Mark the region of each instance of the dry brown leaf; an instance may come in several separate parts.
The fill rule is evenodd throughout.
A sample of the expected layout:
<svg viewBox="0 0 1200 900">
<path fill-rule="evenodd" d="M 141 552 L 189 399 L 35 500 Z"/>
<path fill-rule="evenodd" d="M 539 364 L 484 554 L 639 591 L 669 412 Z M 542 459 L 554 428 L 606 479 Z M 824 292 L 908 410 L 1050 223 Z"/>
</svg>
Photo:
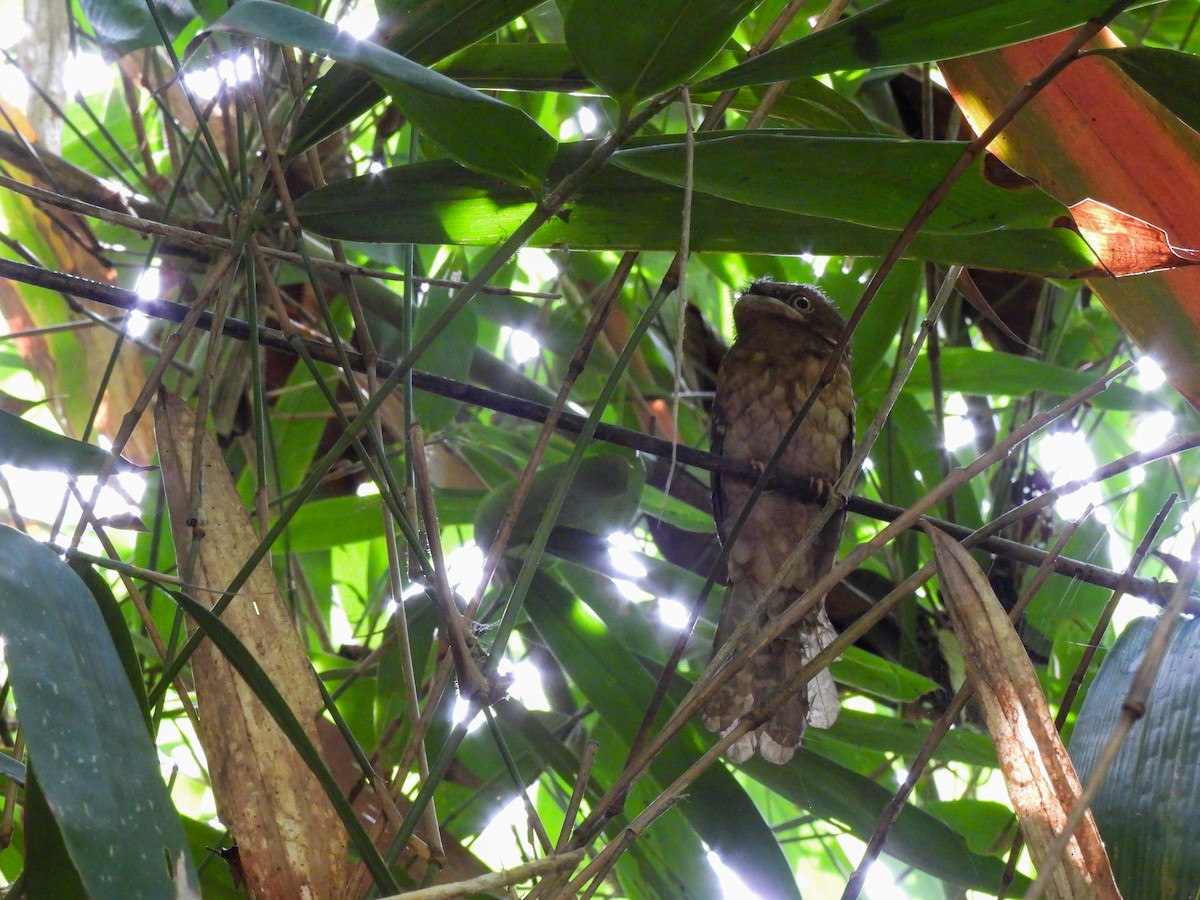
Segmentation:
<svg viewBox="0 0 1200 900">
<path fill-rule="evenodd" d="M 1104 58 L 1088 56 L 1070 65 L 1020 113 L 989 148 L 1011 166 L 1036 179 L 1044 190 L 1068 205 L 1091 198 L 1165 230 L 1176 247 L 1200 248 L 1200 218 L 1195 215 L 1196 196 L 1200 196 L 1200 144 L 1191 130 Z M 1089 284 L 1113 316 L 1137 344 L 1159 362 L 1172 384 L 1200 408 L 1200 359 L 1194 351 L 1200 340 L 1200 269 L 1190 266 L 1121 279 L 1095 278 Z M 981 131 L 1026 82 L 1038 75 L 1072 36 L 1066 32 L 987 53 L 938 63 L 955 98 L 974 130 Z M 1120 42 L 1106 30 L 1089 47 L 1120 47 Z"/>
<path fill-rule="evenodd" d="M 1095 200 L 1085 199 L 1071 206 L 1071 214 L 1081 234 L 1111 273 L 1116 276 L 1139 274 L 1200 263 L 1200 251 L 1174 247 L 1166 232 L 1150 223 Z"/>
<path fill-rule="evenodd" d="M 191 660 L 200 715 L 200 733 L 220 816 L 236 839 L 248 882 L 258 898 L 334 898 L 344 884 L 347 872 L 347 834 L 325 792 L 255 695 L 211 642 L 202 643 Z M 318 736 L 315 717 L 324 705 L 313 672 L 268 560 L 263 560 L 221 618 L 255 657 L 316 744 Z M 201 436 L 202 498 L 198 514 L 201 524 L 190 582 L 221 592 L 231 583 L 257 537 L 214 440 L 206 432 Z M 190 407 L 180 397 L 161 390 L 155 413 L 156 437 L 178 559 L 188 560 L 194 533 L 187 521 L 192 514 L 191 478 L 196 419 Z M 220 596 L 197 591 L 197 598 Z"/>
<path fill-rule="evenodd" d="M 80 438 L 105 373 L 117 338 L 113 333 L 99 326 L 17 340 L 16 347 L 26 364 L 43 383 L 56 416 L 68 435 Z M 3 213 L 11 233 L 46 267 L 110 285 L 116 276 L 90 249 L 97 241 L 83 218 L 56 208 L 41 208 L 27 197 L 6 191 Z M 59 293 L 20 283 L 0 279 L 0 310 L 12 331 L 59 324 L 81 318 Z M 107 389 L 96 414 L 96 431 L 112 439 L 145 383 L 143 352 L 127 341 L 110 375 Z M 150 425 L 146 419 L 141 420 L 121 453 L 136 464 L 147 465 L 153 457 L 154 443 Z M 36 142 L 21 112 L 5 104 L 0 121 L 0 131 L 10 131 L 10 122 L 27 142 Z M 79 305 L 106 317 L 112 309 L 80 299 Z M 10 176 L 42 188 L 54 187 L 14 170 Z"/>
<path fill-rule="evenodd" d="M 1040 872 L 1047 863 L 1047 856 L 1081 791 L 1079 780 L 1060 738 L 1024 646 L 978 565 L 959 543 L 931 525 L 923 526 L 933 545 L 942 594 L 994 743 L 1005 782 L 1032 858 Z M 1050 895 L 1065 900 L 1102 900 L 1120 897 L 1101 838 L 1089 811 L 1069 845 L 1049 887 Z"/>
</svg>

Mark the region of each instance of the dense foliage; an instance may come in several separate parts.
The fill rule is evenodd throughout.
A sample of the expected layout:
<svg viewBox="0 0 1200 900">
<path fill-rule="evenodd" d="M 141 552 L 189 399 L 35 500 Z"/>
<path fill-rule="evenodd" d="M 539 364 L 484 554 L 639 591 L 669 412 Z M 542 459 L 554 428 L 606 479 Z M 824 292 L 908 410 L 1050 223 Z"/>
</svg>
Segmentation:
<svg viewBox="0 0 1200 900">
<path fill-rule="evenodd" d="M 811 732 L 792 764 L 728 766 L 694 716 L 672 717 L 707 666 L 724 580 L 708 499 L 708 432 L 714 370 L 732 335 L 731 302 L 753 277 L 818 284 L 848 316 L 869 292 L 851 344 L 859 436 L 869 453 L 854 486 L 842 555 L 862 546 L 949 476 L 953 486 L 926 510 L 961 537 L 1027 502 L 1026 512 L 976 553 L 994 594 L 1011 609 L 1070 520 L 1058 567 L 1025 606 L 1017 628 L 1065 734 L 1116 629 L 1107 625 L 1118 577 L 1172 492 L 1180 493 L 1116 615 L 1117 626 L 1167 593 L 1153 583 L 1192 548 L 1195 456 L 1151 451 L 1195 422 L 1192 408 L 1149 362 L 1069 408 L 1030 439 L 996 448 L 1036 417 L 1140 353 L 1079 275 L 1099 276 L 1105 261 L 1069 221 L 1069 203 L 980 154 L 912 237 L 904 230 L 972 139 L 935 64 L 1080 25 L 1110 9 L 1106 2 L 936 2 L 834 3 L 850 20 L 826 29 L 822 2 L 410 1 L 80 0 L 63 35 L 90 76 L 49 112 L 6 105 L 0 132 L 0 306 L 14 334 L 0 351 L 7 529 L 0 540 L 0 622 L 9 674 L 1 772 L 10 778 L 0 873 L 33 896 L 98 896 L 117 877 L 124 896 L 171 896 L 163 852 L 190 846 L 204 897 L 241 896 L 235 868 L 205 849 L 240 844 L 245 863 L 256 858 L 238 828 L 261 774 L 231 747 L 262 748 L 275 719 L 298 754 L 259 766 L 290 769 L 290 790 L 352 848 L 351 892 L 463 880 L 533 861 L 512 883 L 616 897 L 837 896 L 966 672 L 937 578 L 905 583 L 932 555 L 915 529 L 881 543 L 828 597 L 838 630 L 871 621 L 831 665 L 844 705 L 834 728 Z M 866 890 L 924 897 L 1025 889 L 1035 872 L 1026 855 L 1004 873 L 1018 828 L 981 715 L 970 705 L 939 744 L 867 875 Z M 1192 0 L 1122 10 L 1110 25 L 1128 45 L 1187 50 L 1200 7 Z M 1149 93 L 1191 59 L 1119 58 Z M 222 659 L 258 696 L 205 693 Z M 205 612 L 219 598 L 264 606 L 241 624 Z M 271 625 L 269 585 L 274 582 L 291 622 Z M 1083 482 L 1053 506 L 1037 499 L 1074 478 Z M 157 392 L 159 384 L 190 402 L 199 424 Z M 1190 120 L 1189 98 L 1160 114 Z M 1196 362 L 1170 359 L 1177 384 Z M 1100 478 L 1092 469 L 1145 450 Z"/>
</svg>

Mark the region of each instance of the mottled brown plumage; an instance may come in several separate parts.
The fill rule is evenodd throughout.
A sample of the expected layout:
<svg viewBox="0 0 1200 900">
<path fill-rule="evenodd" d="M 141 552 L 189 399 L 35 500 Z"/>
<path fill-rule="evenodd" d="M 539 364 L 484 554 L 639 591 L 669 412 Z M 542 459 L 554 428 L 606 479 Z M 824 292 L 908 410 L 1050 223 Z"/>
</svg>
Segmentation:
<svg viewBox="0 0 1200 900">
<path fill-rule="evenodd" d="M 824 295 L 814 287 L 758 280 L 745 291 L 734 310 L 737 339 L 719 367 L 713 417 L 713 450 L 728 458 L 765 466 L 816 382 L 845 323 Z M 714 654 L 743 621 L 816 517 L 821 507 L 768 491 L 759 496 L 728 558 L 729 584 L 714 643 Z M 768 645 L 722 687 L 704 708 L 703 718 L 708 729 L 724 733 L 837 636 L 826 616 L 823 597 L 815 609 L 792 630 Z M 852 448 L 854 402 L 846 354 L 832 383 L 823 390 L 785 452 L 779 471 L 790 475 L 818 479 L 832 487 L 847 462 Z M 756 748 L 766 760 L 786 763 L 800 743 L 807 723 L 822 728 L 832 725 L 838 713 L 837 691 L 827 669 L 781 706 L 769 720 L 731 745 L 726 754 L 735 763 L 748 759 Z M 756 624 L 759 629 L 798 599 L 834 562 L 844 523 L 844 513 L 838 513 L 822 528 L 808 552 L 768 602 Z M 713 478 L 714 514 L 721 538 L 725 541 L 753 486 L 731 478 Z"/>
</svg>

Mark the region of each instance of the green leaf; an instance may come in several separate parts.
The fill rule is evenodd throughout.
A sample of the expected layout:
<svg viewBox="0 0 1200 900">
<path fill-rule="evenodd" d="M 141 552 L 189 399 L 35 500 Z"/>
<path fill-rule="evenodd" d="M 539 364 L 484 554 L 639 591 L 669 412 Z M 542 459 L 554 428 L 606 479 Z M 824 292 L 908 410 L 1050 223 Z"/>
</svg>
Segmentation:
<svg viewBox="0 0 1200 900">
<path fill-rule="evenodd" d="M 906 720 L 895 716 L 872 714 L 852 709 L 843 708 L 832 728 L 826 731 L 810 730 L 804 740 L 815 750 L 825 736 L 860 747 L 875 749 L 884 748 L 901 756 L 912 757 L 920 750 L 931 730 L 929 723 Z M 997 762 L 993 743 L 987 735 L 956 727 L 944 737 L 934 755 L 937 760 L 962 762 L 972 766 L 995 767 Z"/>
<path fill-rule="evenodd" d="M 1200 772 L 1196 765 L 1196 747 L 1200 739 L 1200 687 L 1195 674 L 1200 654 L 1200 618 L 1180 620 L 1160 664 L 1144 716 L 1133 725 L 1091 807 L 1106 847 L 1116 880 L 1124 896 L 1192 900 L 1200 889 L 1200 854 L 1195 853 L 1195 836 L 1200 826 Z M 1069 750 L 1082 780 L 1087 781 L 1122 714 L 1122 706 L 1159 620 L 1149 616 L 1132 621 L 1107 654 L 1078 714 Z"/>
<path fill-rule="evenodd" d="M 475 312 L 468 307 L 457 314 L 419 359 L 422 370 L 464 382 L 469 378 L 473 353 L 477 344 L 478 325 Z M 431 435 L 450 424 L 461 404 L 457 401 L 425 392 L 417 392 L 413 399 L 414 413 L 420 421 L 426 435 Z M 417 313 L 414 329 L 415 338 L 422 336 L 444 310 L 450 299 L 447 289 L 433 288 L 426 294 L 423 304 Z"/>
<path fill-rule="evenodd" d="M 148 0 L 81 0 L 80 4 L 95 32 L 96 37 L 103 45 L 108 45 L 117 56 L 122 56 L 140 48 L 158 46 L 161 42 L 161 36 L 148 7 Z M 195 12 L 189 0 L 149 0 L 156 9 L 169 37 L 173 39 L 195 18 Z"/>
<path fill-rule="evenodd" d="M 26 742 L 42 788 L 76 870 L 92 896 L 175 897 L 175 889 L 167 867 L 183 856 L 191 884 L 197 883 L 179 820 L 161 777 L 156 750 L 105 623 L 90 593 L 66 564 L 44 545 L 9 527 L 0 527 L 0 632 L 4 640 L 5 658 L 18 703 Z"/>
<path fill-rule="evenodd" d="M 493 245 L 503 241 L 537 208 L 526 192 L 514 186 L 505 186 L 444 160 L 389 169 L 383 173 L 346 180 L 305 195 L 295 205 L 305 228 L 332 238 L 389 243 Z M 564 211 L 540 228 L 529 241 L 532 246 L 595 249 L 678 250 L 683 190 L 609 166 L 588 180 Z M 749 253 L 883 256 L 894 243 L 899 231 L 844 222 L 835 209 L 826 216 L 809 216 L 758 207 L 699 193 L 693 196 L 691 244 L 694 250 Z M 906 254 L 911 258 L 1025 272 L 1053 277 L 1075 277 L 1095 270 L 1096 259 L 1078 234 L 1064 227 L 947 235 L 919 233 Z M 562 145 L 548 177 L 552 181 L 578 167 L 595 144 L 589 141 Z M 828 162 L 827 177 L 841 182 L 847 191 L 856 190 L 856 173 Z"/>
<path fill-rule="evenodd" d="M 386 13 L 381 9 L 381 18 L 395 17 L 400 27 L 391 26 L 382 43 L 390 50 L 423 65 L 430 65 L 488 35 L 535 5 L 534 0 L 441 0 L 435 3 L 413 1 L 400 4 L 390 4 Z M 289 154 L 296 155 L 346 125 L 384 98 L 385 91 L 365 73 L 352 67 L 337 64 L 319 80 L 301 115 Z"/>
<path fill-rule="evenodd" d="M 587 75 L 627 111 L 634 103 L 680 83 L 698 71 L 724 46 L 734 29 L 759 0 L 664 0 L 648 3 L 637 0 L 571 0 L 564 12 L 564 34 L 570 50 Z"/>
<path fill-rule="evenodd" d="M 1200 99 L 1197 95 L 1196 86 L 1200 81 L 1200 60 L 1193 54 L 1168 49 L 1145 47 L 1127 47 L 1115 49 L 1103 49 L 1092 51 L 1085 55 L 1101 55 L 1117 65 L 1144 90 L 1169 109 L 1193 130 L 1200 131 Z"/>
<path fill-rule="evenodd" d="M 884 283 L 877 298 L 871 304 L 855 333 L 851 349 L 851 367 L 854 385 L 861 392 L 888 361 L 889 352 L 906 317 L 912 313 L 922 285 L 922 267 L 915 262 L 899 262 Z M 853 269 L 850 274 L 859 277 L 870 272 L 871 266 L 864 264 Z M 827 270 L 827 277 L 822 279 L 822 287 L 829 287 L 830 296 L 838 298 Z M 847 285 L 847 292 L 852 291 L 851 297 L 861 295 L 861 284 Z"/>
<path fill-rule="evenodd" d="M 99 447 L 69 438 L 36 425 L 22 418 L 0 410 L 0 462 L 29 470 L 66 472 L 75 475 L 97 475 L 111 458 L 111 454 Z M 149 467 L 142 467 L 121 458 L 116 466 L 118 470 L 146 471 Z"/>
<path fill-rule="evenodd" d="M 665 495 L 661 490 L 648 485 L 643 492 L 641 510 L 645 514 L 659 519 L 681 529 L 699 533 L 715 533 L 715 525 L 710 512 L 698 508 L 678 498 Z"/>
<path fill-rule="evenodd" d="M 800 134 L 773 130 L 739 133 L 698 142 L 694 149 L 694 189 L 728 200 L 764 208 L 833 218 L 870 227 L 901 230 L 961 155 L 967 144 L 863 137 Z M 1065 206 L 990 156 L 976 159 L 922 228 L 937 234 L 972 234 L 1006 228 L 1051 227 L 1069 212 Z M 619 151 L 612 158 L 613 165 L 680 188 L 685 184 L 686 148 L 681 142 Z M 854 172 L 853 190 L 838 173 Z"/>
<path fill-rule="evenodd" d="M 822 818 L 829 818 L 841 822 L 860 840 L 868 840 L 883 809 L 892 799 L 893 791 L 802 747 L 788 766 L 776 766 L 755 757 L 742 766 L 745 772 L 775 793 Z M 983 891 L 994 896 L 1005 867 L 1003 859 L 971 852 L 964 837 L 927 812 L 907 803 L 889 833 L 883 850 L 898 860 L 958 886 Z M 1018 873 L 1007 896 L 1018 896 L 1030 886 L 1030 880 Z"/>
<path fill-rule="evenodd" d="M 556 523 L 556 528 L 571 528 L 602 535 L 626 528 L 636 513 L 644 480 L 644 473 L 640 464 L 624 456 L 610 454 L 585 458 L 580 465 Z M 509 544 L 514 546 L 529 542 L 540 522 L 546 505 L 567 472 L 569 463 L 544 468 L 536 474 L 512 532 Z M 480 504 L 475 525 L 476 540 L 483 546 L 491 545 L 517 486 L 515 479 L 492 490 Z"/>
<path fill-rule="evenodd" d="M 127 624 L 108 582 L 90 565 L 74 560 L 69 565 L 91 594 L 96 606 L 105 622 L 112 645 L 120 660 L 135 698 L 141 711 L 148 731 L 152 729 L 152 719 L 141 671 L 141 665 Z"/>
<path fill-rule="evenodd" d="M 837 681 L 871 695 L 900 702 L 911 702 L 932 691 L 937 690 L 937 684 L 927 678 L 858 648 L 850 646 L 841 658 L 831 664 L 830 669 Z"/>
<path fill-rule="evenodd" d="M 1033 358 L 1000 352 L 958 347 L 949 347 L 942 350 L 940 365 L 943 390 L 985 396 L 1025 397 L 1036 390 L 1054 396 L 1070 396 L 1094 382 L 1100 373 L 1080 372 Z M 1102 409 L 1143 411 L 1159 409 L 1157 402 L 1143 393 L 1125 385 L 1113 384 L 1091 399 L 1090 404 Z M 921 355 L 907 383 L 907 388 L 919 391 L 931 390 L 931 376 L 927 356 Z"/>
<path fill-rule="evenodd" d="M 993 801 L 970 799 L 929 802 L 925 808 L 964 836 L 973 851 L 985 854 L 1000 846 L 1010 845 L 1017 832 L 1017 820 L 1011 808 Z"/>
<path fill-rule="evenodd" d="M 317 17 L 269 0 L 242 0 L 209 29 L 265 39 L 358 66 L 380 82 L 409 119 L 450 156 L 472 170 L 537 191 L 554 154 L 555 141 L 523 111 L 467 87 L 376 44 L 359 40 Z"/>
<path fill-rule="evenodd" d="M 606 722 L 628 744 L 653 694 L 654 679 L 598 616 L 543 572 L 536 573 L 526 610 L 549 650 Z M 717 765 L 707 770 L 677 804 L 692 828 L 761 896 L 784 898 L 798 896 L 789 865 L 780 852 L 779 845 L 754 806 L 726 769 Z M 667 745 L 650 769 L 662 784 L 670 783 L 699 757 L 701 746 L 693 726 L 687 728 L 688 740 Z"/>
<path fill-rule="evenodd" d="M 591 84 L 564 43 L 480 43 L 464 49 L 435 67 L 442 74 L 481 90 L 498 89 L 505 90 L 566 92 L 583 90 Z"/>
<path fill-rule="evenodd" d="M 36 774 L 31 769 L 26 786 L 24 806 L 25 851 L 25 865 L 23 873 L 30 896 L 53 897 L 57 900 L 88 900 L 89 896 L 65 843 L 62 829 L 51 811 Z"/>
<path fill-rule="evenodd" d="M 994 0 L 985 4 L 974 0 L 886 0 L 859 14 L 845 19 L 830 27 L 764 54 L 697 86 L 701 90 L 716 90 L 781 81 L 830 72 L 895 66 L 954 58 L 1014 44 L 1079 25 L 1110 8 L 1112 0 L 1060 0 L 1051 4 L 1040 0 Z"/>
</svg>

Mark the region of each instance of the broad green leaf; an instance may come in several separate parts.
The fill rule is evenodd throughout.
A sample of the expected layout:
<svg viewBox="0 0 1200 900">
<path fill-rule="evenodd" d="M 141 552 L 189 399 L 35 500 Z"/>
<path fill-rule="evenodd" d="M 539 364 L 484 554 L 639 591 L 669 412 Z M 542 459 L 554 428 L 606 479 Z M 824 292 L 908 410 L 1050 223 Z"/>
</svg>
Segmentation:
<svg viewBox="0 0 1200 900">
<path fill-rule="evenodd" d="M 860 392 L 881 371 L 906 317 L 913 313 L 922 283 L 922 267 L 914 262 L 899 262 L 884 283 L 855 332 L 851 349 L 851 367 L 854 385 Z M 851 285 L 847 285 L 848 300 L 861 295 L 863 285 L 856 281 Z M 841 298 L 843 294 L 835 292 L 829 278 L 822 278 L 822 288 L 829 286 L 830 297 Z M 870 267 L 866 260 L 860 270 L 856 265 L 850 274 L 859 277 L 868 273 Z"/>
<path fill-rule="evenodd" d="M 883 809 L 892 799 L 893 791 L 801 746 L 789 766 L 775 766 L 756 757 L 742 766 L 745 772 L 775 793 L 822 818 L 829 818 L 843 823 L 857 838 L 868 840 Z M 976 889 L 994 896 L 1005 867 L 1003 858 L 972 853 L 963 836 L 924 810 L 907 803 L 889 833 L 883 850 L 898 860 L 960 887 Z M 1018 873 L 1007 896 L 1019 896 L 1031 885 L 1029 879 Z"/>
<path fill-rule="evenodd" d="M 969 348 L 949 347 L 942 350 L 940 365 L 943 390 L 986 396 L 1002 396 L 1025 397 L 1036 390 L 1053 396 L 1068 396 L 1081 390 L 1095 381 L 1100 372 L 1080 372 L 1032 358 L 1007 353 Z M 1113 384 L 1091 399 L 1091 404 L 1101 409 L 1146 411 L 1159 408 L 1157 402 L 1143 393 L 1122 384 Z M 927 357 L 921 356 L 907 384 L 910 389 L 923 391 L 930 390 L 931 376 Z"/>
<path fill-rule="evenodd" d="M 699 533 L 713 533 L 716 529 L 710 512 L 698 508 L 675 497 L 665 495 L 657 488 L 647 486 L 643 492 L 642 505 L 642 512 L 646 514 L 662 520 L 678 528 Z"/>
<path fill-rule="evenodd" d="M 701 90 L 721 90 L 753 84 L 763 84 L 830 72 L 894 66 L 954 58 L 1025 41 L 1080 25 L 1111 7 L 1111 0 L 1060 0 L 1051 4 L 1040 0 L 995 0 L 986 4 L 973 0 L 887 0 L 821 31 L 778 48 L 698 85 Z"/>
<path fill-rule="evenodd" d="M 437 337 L 419 361 L 422 370 L 464 382 L 469 379 L 472 358 L 477 342 L 478 329 L 475 312 L 468 307 L 457 314 L 451 322 Z M 461 404 L 457 401 L 418 391 L 413 398 L 414 413 L 419 420 L 427 437 L 450 424 Z M 417 312 L 414 330 L 416 339 L 424 334 L 443 311 L 450 298 L 447 290 L 435 288 L 427 292 L 422 306 Z"/>
<path fill-rule="evenodd" d="M 609 454 L 584 458 L 569 489 L 566 501 L 556 522 L 557 528 L 571 528 L 601 535 L 624 529 L 636 514 L 644 480 L 644 473 L 640 464 L 623 456 Z M 529 542 L 540 522 L 546 505 L 566 473 L 569 465 L 564 463 L 544 469 L 536 474 L 511 534 L 510 547 Z M 480 504 L 475 523 L 476 540 L 482 545 L 490 545 L 508 508 L 516 486 L 516 478 L 490 492 Z"/>
<path fill-rule="evenodd" d="M 805 739 L 815 749 L 825 735 L 856 746 L 874 749 L 883 748 L 906 757 L 916 756 L 932 728 L 928 723 L 906 720 L 893 716 L 874 714 L 843 708 L 832 728 L 827 731 L 813 730 L 808 732 Z M 988 735 L 956 727 L 948 733 L 934 752 L 934 759 L 945 761 L 956 761 L 979 767 L 996 767 L 994 746 Z"/>
<path fill-rule="evenodd" d="M 1144 716 L 1133 725 L 1091 807 L 1106 847 L 1116 880 L 1124 896 L 1192 900 L 1200 889 L 1200 854 L 1195 853 L 1195 836 L 1200 825 L 1200 769 L 1196 764 L 1196 749 L 1200 736 L 1200 696 L 1196 674 L 1200 653 L 1200 620 L 1189 618 L 1180 621 L 1159 666 Z M 1159 620 L 1146 616 L 1130 624 L 1108 653 L 1080 709 L 1070 743 L 1070 753 L 1082 780 L 1087 781 L 1121 716 L 1123 704 Z"/>
<path fill-rule="evenodd" d="M 107 581 L 91 565 L 73 560 L 69 565 L 91 594 L 97 608 L 104 620 L 115 652 L 120 660 L 135 698 L 143 715 L 147 730 L 152 729 L 152 719 L 141 671 L 141 665 L 128 626 L 113 592 Z"/>
<path fill-rule="evenodd" d="M 566 92 L 583 90 L 591 85 L 564 43 L 480 43 L 464 49 L 436 66 L 437 71 L 480 90 L 498 89 L 507 90 Z"/>
<path fill-rule="evenodd" d="M 901 230 L 962 154 L 967 144 L 880 138 L 799 134 L 772 130 L 739 133 L 698 142 L 694 149 L 693 183 L 695 190 L 740 203 L 801 214 L 829 216 L 864 226 Z M 1008 228 L 1049 228 L 1069 213 L 1066 207 L 991 156 L 976 158 L 922 228 L 936 234 L 970 234 Z M 618 151 L 611 160 L 614 165 L 680 188 L 685 184 L 686 149 L 682 142 Z M 854 172 L 855 186 L 851 190 L 839 173 Z"/>
<path fill-rule="evenodd" d="M 855 647 L 849 647 L 841 658 L 831 664 L 830 669 L 836 680 L 846 685 L 872 695 L 900 702 L 911 702 L 932 691 L 937 690 L 937 684 L 923 676 Z"/>
<path fill-rule="evenodd" d="M 514 186 L 503 186 L 444 160 L 390 169 L 384 173 L 342 181 L 302 197 L 295 206 L 306 229 L 338 239 L 391 243 L 493 245 L 504 241 L 536 208 L 526 192 Z M 531 246 L 583 249 L 678 250 L 683 195 L 681 189 L 609 166 L 587 181 L 567 208 L 533 234 Z M 693 197 L 691 244 L 694 250 L 750 253 L 883 256 L 894 243 L 899 231 L 844 222 L 835 206 L 819 217 L 761 208 L 698 193 Z M 1040 228 L 960 235 L 918 234 L 906 254 L 911 258 L 1060 277 L 1075 277 L 1096 270 L 1096 259 L 1078 234 L 1067 228 Z M 578 167 L 594 144 L 581 142 L 562 146 L 548 177 L 553 180 Z M 830 161 L 827 176 L 856 191 L 856 174 Z"/>
<path fill-rule="evenodd" d="M 631 740 L 654 690 L 654 679 L 590 608 L 541 571 L 535 577 L 526 610 L 549 650 L 606 722 L 626 742 Z M 677 804 L 692 827 L 759 895 L 780 898 L 798 896 L 791 871 L 766 823 L 727 770 L 719 766 L 708 769 Z M 698 758 L 701 748 L 692 726 L 688 726 L 689 739 L 667 746 L 650 769 L 661 783 L 668 784 Z"/>
<path fill-rule="evenodd" d="M 196 15 L 189 0 L 81 0 L 81 6 L 101 44 L 106 45 L 119 57 L 135 50 L 161 44 L 162 39 L 147 5 L 152 2 L 170 38 L 175 38 Z"/>
<path fill-rule="evenodd" d="M 361 68 L 381 83 L 408 118 L 451 157 L 473 170 L 537 191 L 554 154 L 555 141 L 523 111 L 471 89 L 376 44 L 358 40 L 322 19 L 269 0 L 242 0 L 209 29 L 260 38 L 326 56 Z"/>
<path fill-rule="evenodd" d="M 1196 86 L 1200 81 L 1200 60 L 1194 54 L 1160 48 L 1144 47 L 1092 50 L 1088 55 L 1101 55 L 1117 65 L 1144 90 L 1169 109 L 1194 130 L 1200 131 L 1200 100 L 1197 96 Z"/>
<path fill-rule="evenodd" d="M 628 111 L 633 103 L 675 86 L 697 72 L 722 48 L 739 22 L 759 0 L 661 0 L 651 3 L 634 0 L 571 0 L 564 9 L 564 31 L 567 44 L 576 60 L 592 80 L 620 103 L 623 110 Z"/>
<path fill-rule="evenodd" d="M 0 526 L 0 628 L 8 671 L 18 702 L 24 735 L 40 784 L 75 867 L 92 896 L 176 897 L 165 859 L 174 864 L 182 855 L 191 884 L 197 883 L 183 833 L 161 775 L 155 747 L 105 623 L 90 593 L 66 564 L 48 548 L 14 529 Z"/>
<path fill-rule="evenodd" d="M 985 854 L 1001 846 L 1010 845 L 1017 832 L 1017 821 L 1012 809 L 1005 805 L 992 801 L 972 799 L 928 802 L 926 809 L 963 835 L 974 852 Z"/>
<path fill-rule="evenodd" d="M 25 787 L 24 807 L 25 853 L 23 874 L 30 896 L 53 897 L 57 900 L 88 900 L 89 896 L 65 843 L 62 829 L 51 811 L 36 774 L 31 768 Z"/>
<path fill-rule="evenodd" d="M 96 475 L 111 458 L 111 454 L 99 447 L 58 434 L 10 413 L 0 410 L 0 462 L 29 470 L 66 472 L 75 475 Z M 138 466 L 122 458 L 118 460 L 117 469 L 144 471 L 145 467 Z"/>
<path fill-rule="evenodd" d="M 431 65 L 453 52 L 476 42 L 514 19 L 535 4 L 534 0 L 441 0 L 435 3 L 414 1 L 397 4 L 389 3 L 387 12 L 380 10 L 381 16 L 388 20 L 382 42 L 386 48 L 423 65 Z M 346 125 L 384 98 L 385 91 L 366 74 L 358 69 L 337 64 L 319 80 L 301 115 L 289 154 L 299 153 Z"/>
</svg>

